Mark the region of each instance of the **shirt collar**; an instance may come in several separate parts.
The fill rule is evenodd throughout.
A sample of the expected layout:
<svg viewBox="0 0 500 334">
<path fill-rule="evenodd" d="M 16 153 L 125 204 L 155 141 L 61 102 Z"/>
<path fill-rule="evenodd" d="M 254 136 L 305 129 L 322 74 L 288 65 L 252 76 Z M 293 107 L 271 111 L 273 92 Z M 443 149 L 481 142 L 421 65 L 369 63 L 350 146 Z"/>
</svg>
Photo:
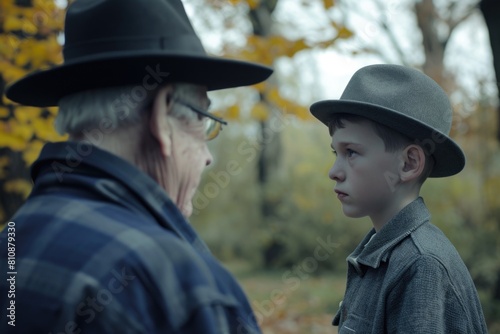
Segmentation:
<svg viewBox="0 0 500 334">
<path fill-rule="evenodd" d="M 43 148 L 39 157 L 31 167 L 31 176 L 35 183 L 35 189 L 38 183 L 53 185 L 73 184 L 76 188 L 83 182 L 75 180 L 82 174 L 93 177 L 95 183 L 104 178 L 118 183 L 123 192 L 116 192 L 112 195 L 118 196 L 118 199 L 147 211 L 160 225 L 172 231 L 182 239 L 187 241 L 200 251 L 208 251 L 207 247 L 184 217 L 178 208 L 171 200 L 166 192 L 151 178 L 143 172 L 125 160 L 111 153 L 84 142 L 67 142 L 47 143 Z M 93 192 L 103 192 L 98 185 L 92 188 Z"/>
<path fill-rule="evenodd" d="M 376 234 L 373 228 L 365 237 L 357 247 L 352 254 L 348 256 L 347 260 L 356 270 L 359 274 L 363 275 L 364 271 L 361 265 L 368 266 L 374 268 L 378 268 L 381 262 L 387 261 L 391 251 L 398 243 L 409 235 L 419 227 L 430 219 L 430 214 L 422 198 L 419 197 L 405 207 L 395 216 Z"/>
</svg>

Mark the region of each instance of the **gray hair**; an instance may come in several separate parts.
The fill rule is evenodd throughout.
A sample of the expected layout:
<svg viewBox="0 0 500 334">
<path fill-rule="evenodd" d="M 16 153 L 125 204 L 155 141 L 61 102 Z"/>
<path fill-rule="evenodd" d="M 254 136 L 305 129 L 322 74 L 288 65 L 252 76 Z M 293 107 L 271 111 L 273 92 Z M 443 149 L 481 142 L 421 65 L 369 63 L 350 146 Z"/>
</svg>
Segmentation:
<svg viewBox="0 0 500 334">
<path fill-rule="evenodd" d="M 80 92 L 63 97 L 59 102 L 59 111 L 55 121 L 55 127 L 58 133 L 62 135 L 67 134 L 78 136 L 86 131 L 94 129 L 100 129 L 106 132 L 111 132 L 112 130 L 140 123 L 145 114 L 145 109 L 147 109 L 158 92 L 158 89 L 154 91 L 140 95 L 134 94 L 136 86 L 122 86 L 116 87 L 104 88 Z M 199 86 L 182 83 L 175 83 L 172 98 L 180 98 L 189 101 Z M 174 104 L 171 116 L 175 117 L 192 118 L 196 117 L 195 113 L 189 112 L 187 108 L 179 104 Z"/>
</svg>

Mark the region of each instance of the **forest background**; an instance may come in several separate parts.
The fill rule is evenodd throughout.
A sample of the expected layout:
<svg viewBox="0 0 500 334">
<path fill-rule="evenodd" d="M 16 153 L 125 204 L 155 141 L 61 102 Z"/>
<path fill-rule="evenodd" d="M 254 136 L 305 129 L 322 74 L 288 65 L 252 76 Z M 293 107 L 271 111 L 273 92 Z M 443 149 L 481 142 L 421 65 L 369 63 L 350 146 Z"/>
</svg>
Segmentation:
<svg viewBox="0 0 500 334">
<path fill-rule="evenodd" d="M 453 136 L 467 153 L 467 167 L 456 177 L 427 180 L 422 194 L 433 215 L 433 221 L 452 241 L 465 261 L 479 290 L 490 333 L 500 333 L 500 169 L 498 87 L 499 55 L 500 29 L 491 17 L 500 17 L 500 7 L 493 1 L 462 0 L 337 1 L 329 0 L 184 0 L 187 12 L 209 54 L 259 62 L 275 67 L 275 74 L 267 82 L 254 86 L 209 93 L 216 111 L 231 122 L 210 146 L 216 161 L 206 172 L 194 201 L 195 211 L 191 221 L 212 250 L 241 280 L 265 333 L 331 333 L 331 322 L 345 287 L 346 257 L 370 228 L 369 220 L 352 220 L 344 217 L 327 174 L 334 160 L 329 147 L 330 139 L 325 127 L 312 119 L 307 106 L 318 100 L 339 98 L 343 87 L 357 68 L 372 63 L 398 63 L 421 69 L 444 87 L 454 104 Z M 7 221 L 30 192 L 29 167 L 46 141 L 65 140 L 54 132 L 52 124 L 58 108 L 40 109 L 16 105 L 2 95 L 6 85 L 33 70 L 62 63 L 63 24 L 66 0 L 0 0 L 0 178 L 0 221 Z"/>
</svg>

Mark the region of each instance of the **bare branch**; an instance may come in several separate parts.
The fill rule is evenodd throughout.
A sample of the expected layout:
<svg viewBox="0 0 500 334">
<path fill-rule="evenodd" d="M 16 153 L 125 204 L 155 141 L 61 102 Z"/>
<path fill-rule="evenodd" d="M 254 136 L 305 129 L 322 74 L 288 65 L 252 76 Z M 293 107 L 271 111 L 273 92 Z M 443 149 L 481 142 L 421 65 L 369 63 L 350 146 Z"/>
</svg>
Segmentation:
<svg viewBox="0 0 500 334">
<path fill-rule="evenodd" d="M 397 40 L 394 34 L 390 28 L 387 23 L 388 20 L 386 16 L 381 20 L 374 16 L 372 12 L 368 12 L 364 10 L 358 6 L 354 7 L 353 5 L 357 2 L 351 1 L 339 1 L 339 5 L 341 6 L 341 10 L 345 13 L 345 17 L 350 13 L 354 12 L 358 15 L 370 22 L 377 24 L 386 34 L 392 46 L 396 51 L 398 55 L 400 64 L 408 65 L 407 57 L 406 57 Z M 381 49 L 382 48 L 369 47 L 371 53 L 376 54 L 380 56 L 384 62 L 391 63 L 395 61 L 387 54 L 386 50 L 391 48 L 387 48 Z M 377 0 L 374 0 L 374 2 L 379 9 L 380 14 L 383 15 L 385 12 L 385 8 L 381 1 Z"/>
<path fill-rule="evenodd" d="M 464 14 L 457 18 L 456 19 L 450 18 L 448 22 L 447 21 L 449 28 L 449 32 L 450 36 L 451 34 L 456 27 L 461 23 L 469 18 L 478 8 L 478 4 L 476 4 L 469 6 L 465 11 L 464 9 Z M 452 9 L 453 3 L 450 5 L 450 9 Z"/>
<path fill-rule="evenodd" d="M 380 12 L 382 16 L 382 20 L 379 23 L 382 28 L 386 33 L 389 40 L 399 57 L 400 59 L 400 63 L 407 66 L 410 65 L 404 52 L 401 47 L 401 43 L 398 42 L 396 37 L 393 31 L 388 24 L 388 20 L 386 14 L 386 9 L 383 4 L 381 0 L 376 0 L 374 1 Z"/>
</svg>

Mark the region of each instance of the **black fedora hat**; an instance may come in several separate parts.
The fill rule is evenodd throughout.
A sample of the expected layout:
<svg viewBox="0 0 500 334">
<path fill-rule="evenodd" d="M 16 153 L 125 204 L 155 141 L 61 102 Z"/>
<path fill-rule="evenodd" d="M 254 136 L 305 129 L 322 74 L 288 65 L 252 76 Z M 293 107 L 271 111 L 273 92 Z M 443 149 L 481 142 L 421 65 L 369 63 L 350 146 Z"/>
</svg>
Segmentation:
<svg viewBox="0 0 500 334">
<path fill-rule="evenodd" d="M 271 75 L 272 69 L 261 65 L 240 61 L 208 56 L 192 27 L 180 0 L 76 0 L 69 8 L 66 14 L 65 27 L 64 63 L 53 68 L 28 75 L 7 88 L 6 96 L 13 101 L 32 106 L 56 106 L 61 97 L 81 91 L 104 87 L 141 84 L 151 84 L 155 80 L 159 82 L 184 82 L 203 85 L 212 90 L 248 85 L 263 81 Z"/>
<path fill-rule="evenodd" d="M 327 100 L 314 103 L 310 108 L 311 113 L 322 122 L 328 126 L 333 114 L 351 114 L 361 116 L 389 127 L 407 136 L 423 147 L 426 152 L 434 157 L 435 165 L 429 177 L 441 177 L 454 175 L 461 171 L 465 164 L 465 157 L 463 152 L 455 142 L 448 137 L 451 128 L 452 118 L 452 109 L 448 97 L 441 87 L 432 79 L 418 70 L 403 66 L 382 64 L 366 66 L 357 71 L 350 80 L 339 100 Z"/>
</svg>

